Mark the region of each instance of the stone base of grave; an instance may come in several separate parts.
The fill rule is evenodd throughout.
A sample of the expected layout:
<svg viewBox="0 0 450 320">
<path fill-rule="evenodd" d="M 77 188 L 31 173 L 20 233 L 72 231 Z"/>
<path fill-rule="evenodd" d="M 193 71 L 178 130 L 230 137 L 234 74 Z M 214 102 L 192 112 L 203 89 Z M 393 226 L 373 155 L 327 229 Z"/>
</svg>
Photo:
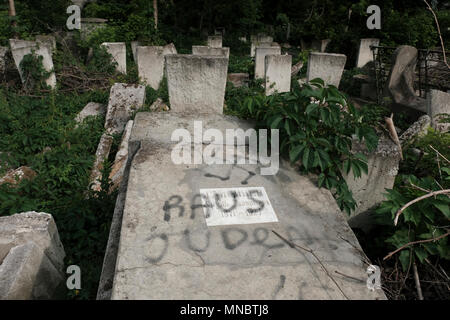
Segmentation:
<svg viewBox="0 0 450 320">
<path fill-rule="evenodd" d="M 161 113 L 137 113 L 129 144 L 129 157 L 114 216 L 98 297 L 104 299 L 337 299 L 386 299 L 381 290 L 371 291 L 366 286 L 366 259 L 342 212 L 329 192 L 318 188 L 308 177 L 300 175 L 286 163 L 282 163 L 277 174 L 273 176 L 260 175 L 261 164 L 229 164 L 225 165 L 187 164 L 175 165 L 172 160 L 171 152 L 176 143 L 171 141 L 172 130 L 184 128 L 193 133 L 194 121 L 202 121 L 203 132 L 209 128 L 215 128 L 225 136 L 225 129 L 251 128 L 252 124 L 228 116 Z M 245 191 L 236 195 L 238 204 L 234 210 L 228 212 L 240 217 L 238 223 L 253 221 L 249 224 L 213 225 L 219 223 L 230 223 L 231 217 L 217 216 L 217 210 L 206 219 L 201 202 L 204 196 L 199 193 L 211 188 L 249 188 L 267 194 L 256 202 L 245 198 Z M 311 254 L 293 247 L 272 232 L 273 230 L 292 243 L 313 249 L 343 291 L 329 278 Z M 338 275 L 335 271 L 359 279 L 359 281 Z M 244 212 L 257 212 L 244 216 L 240 216 Z M 223 145 L 225 150 L 232 145 Z"/>
</svg>

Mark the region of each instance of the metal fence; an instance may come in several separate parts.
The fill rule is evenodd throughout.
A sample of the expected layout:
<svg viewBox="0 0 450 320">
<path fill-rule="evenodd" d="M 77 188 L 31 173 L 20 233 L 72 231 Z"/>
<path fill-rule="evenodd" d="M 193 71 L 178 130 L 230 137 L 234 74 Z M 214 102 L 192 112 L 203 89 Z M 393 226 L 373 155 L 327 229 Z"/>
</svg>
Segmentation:
<svg viewBox="0 0 450 320">
<path fill-rule="evenodd" d="M 425 98 L 430 89 L 435 89 L 446 92 L 450 90 L 450 70 L 444 62 L 444 56 L 442 51 L 419 49 L 418 52 L 418 61 L 416 67 L 416 78 L 414 82 L 414 88 L 418 96 Z M 393 47 L 379 46 L 371 46 L 374 59 L 374 70 L 376 81 L 378 103 L 381 103 L 384 95 L 384 91 L 386 84 L 392 65 L 392 58 L 394 53 L 397 48 Z M 446 52 L 447 57 L 450 57 L 450 52 Z"/>
</svg>

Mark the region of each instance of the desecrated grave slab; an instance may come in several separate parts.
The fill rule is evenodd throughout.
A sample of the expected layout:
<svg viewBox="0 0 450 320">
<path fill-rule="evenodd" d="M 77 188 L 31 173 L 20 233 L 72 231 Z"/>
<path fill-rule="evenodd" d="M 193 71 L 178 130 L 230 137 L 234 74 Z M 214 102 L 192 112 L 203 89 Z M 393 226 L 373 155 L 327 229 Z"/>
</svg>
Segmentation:
<svg viewBox="0 0 450 320">
<path fill-rule="evenodd" d="M 194 135 L 197 120 L 202 123 L 202 130 L 206 135 L 208 129 L 214 129 L 226 136 L 227 129 L 249 129 L 254 125 L 229 116 L 170 113 L 138 113 L 131 133 L 126 187 L 115 213 L 114 221 L 121 221 L 117 258 L 111 281 L 103 273 L 101 283 L 111 283 L 111 299 L 346 299 L 385 299 L 380 290 L 372 292 L 366 286 L 366 266 L 363 262 L 364 256 L 356 239 L 330 193 L 317 187 L 308 177 L 300 175 L 283 161 L 276 175 L 261 175 L 262 164 L 238 163 L 248 158 L 245 152 L 235 154 L 235 162 L 227 164 L 175 164 L 171 152 L 180 144 L 191 150 L 193 158 L 208 147 L 221 146 L 225 152 L 234 147 L 234 139 L 222 143 L 215 139 L 209 144 L 172 141 L 172 130 L 184 129 Z M 215 226 L 207 225 L 208 209 L 215 210 L 221 219 L 226 219 L 233 213 L 232 202 L 242 214 L 253 214 L 256 219 L 250 223 L 241 220 L 236 224 L 219 223 Z M 311 255 L 288 244 L 293 243 L 313 249 L 344 293 L 344 295 Z M 257 219 L 261 206 L 270 202 L 273 212 L 264 216 L 273 218 L 265 221 Z M 335 270 L 361 280 L 360 282 L 336 275 Z M 228 191 L 228 202 L 223 202 L 219 194 Z M 245 146 L 245 140 L 237 140 L 237 146 Z M 206 199 L 213 203 L 214 208 L 205 203 Z M 289 241 L 282 240 L 272 230 Z M 115 247 L 109 242 L 108 247 Z"/>
<path fill-rule="evenodd" d="M 338 87 L 342 76 L 347 58 L 345 55 L 341 54 L 325 53 L 311 52 L 309 56 L 307 74 L 307 82 L 316 78 L 320 78 L 325 81 L 326 84 L 331 85 Z"/>
</svg>

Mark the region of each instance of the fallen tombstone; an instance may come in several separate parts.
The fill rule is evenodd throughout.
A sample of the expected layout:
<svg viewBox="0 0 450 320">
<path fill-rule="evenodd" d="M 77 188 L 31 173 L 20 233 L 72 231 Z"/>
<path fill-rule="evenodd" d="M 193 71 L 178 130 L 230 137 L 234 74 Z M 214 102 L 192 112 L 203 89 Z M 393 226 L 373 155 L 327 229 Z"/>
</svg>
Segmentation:
<svg viewBox="0 0 450 320">
<path fill-rule="evenodd" d="M 120 238 L 110 235 L 110 239 L 119 243 L 107 243 L 112 252 L 107 250 L 98 298 L 107 299 L 234 299 L 386 299 L 381 290 L 370 291 L 366 285 L 365 256 L 330 192 L 319 188 L 308 177 L 299 175 L 289 164 L 283 161 L 277 174 L 273 176 L 262 176 L 259 171 L 265 167 L 259 163 L 249 164 L 245 152 L 235 155 L 234 164 L 174 164 L 171 153 L 176 145 L 171 136 L 174 129 L 185 129 L 194 135 L 195 121 L 202 121 L 204 133 L 213 128 L 225 137 L 227 129 L 250 129 L 252 125 L 236 118 L 222 115 L 204 115 L 189 113 L 142 113 L 137 114 L 129 143 L 129 161 L 127 186 L 115 211 L 113 221 L 121 221 L 121 225 L 114 224 L 114 232 L 120 231 Z M 194 156 L 209 147 L 198 142 L 185 144 L 190 150 L 194 149 Z M 214 139 L 214 146 L 223 146 L 226 151 L 234 149 L 235 139 L 222 143 Z M 310 248 L 319 258 L 320 263 L 310 254 L 294 245 Z M 359 281 L 338 275 L 335 271 L 351 276 Z M 321 263 L 326 267 L 331 277 L 322 269 Z M 111 257 L 115 249 L 118 257 Z M 235 164 L 243 159 L 248 162 Z"/>
<path fill-rule="evenodd" d="M 116 190 L 120 185 L 121 181 L 122 181 L 127 159 L 128 155 L 128 144 L 131 133 L 131 131 L 133 124 L 133 120 L 129 120 L 125 128 L 119 149 L 116 155 L 109 177 L 111 181 L 112 185 L 110 191 Z"/>
<path fill-rule="evenodd" d="M 417 110 L 418 111 L 426 113 L 427 111 L 426 100 L 417 96 L 414 87 L 415 73 L 418 57 L 418 51 L 415 47 L 409 46 L 400 46 L 395 51 L 392 57 L 392 66 L 386 84 L 385 95 L 391 97 L 396 104 Z"/>
<path fill-rule="evenodd" d="M 326 53 L 310 52 L 308 61 L 307 78 L 308 82 L 316 78 L 322 79 L 326 84 L 331 85 L 338 87 L 342 76 L 347 58 L 345 55 L 341 54 Z"/>
<path fill-rule="evenodd" d="M 362 39 L 361 38 L 358 52 L 356 68 L 363 68 L 367 63 L 372 62 L 374 58 L 374 54 L 372 50 L 371 51 L 371 46 L 378 46 L 380 41 L 379 39 L 374 38 L 371 38 L 367 39 Z"/>
<path fill-rule="evenodd" d="M 210 55 L 214 56 L 215 55 L 224 56 L 229 59 L 230 48 L 226 47 L 216 48 L 205 46 L 192 46 L 192 54 L 197 55 Z"/>
<path fill-rule="evenodd" d="M 437 90 L 431 89 L 427 96 L 427 113 L 431 119 L 432 127 L 437 130 L 443 132 L 448 132 L 450 128 L 449 120 L 441 122 L 444 118 L 449 119 L 450 117 L 450 93 L 445 92 Z"/>
<path fill-rule="evenodd" d="M 110 53 L 114 61 L 117 63 L 116 70 L 121 73 L 125 74 L 127 73 L 126 62 L 126 44 L 123 42 L 105 42 L 101 44 L 101 45 L 105 47 L 108 52 L 109 53 Z"/>
<path fill-rule="evenodd" d="M 286 92 L 290 92 L 291 82 L 292 59 L 292 55 L 265 55 L 265 95 L 271 95 L 276 92 L 281 93 Z"/>
<path fill-rule="evenodd" d="M 281 55 L 281 48 L 279 47 L 256 47 L 255 52 L 255 79 L 263 79 L 265 75 L 265 56 L 268 55 Z"/>
<path fill-rule="evenodd" d="M 208 36 L 207 44 L 209 47 L 216 48 L 221 48 L 222 46 L 222 36 L 220 35 L 215 35 L 213 36 Z"/>
<path fill-rule="evenodd" d="M 329 39 L 326 39 L 322 40 L 313 40 L 311 45 L 311 49 L 316 52 L 324 53 L 331 40 Z"/>
<path fill-rule="evenodd" d="M 42 56 L 43 59 L 42 62 L 44 68 L 47 72 L 51 72 L 50 76 L 46 80 L 46 84 L 52 88 L 56 88 L 56 77 L 53 71 L 54 65 L 53 66 L 52 54 L 51 49 L 45 45 L 41 45 L 37 42 L 14 39 L 9 40 L 13 58 L 20 75 L 23 84 L 25 80 L 21 67 L 20 69 L 20 64 L 25 55 L 32 54 L 33 52 L 38 56 Z"/>
<path fill-rule="evenodd" d="M 227 79 L 228 59 L 222 56 L 213 56 L 183 55 L 178 54 L 165 56 L 170 107 L 172 112 L 218 113 L 222 113 L 223 109 L 226 83 Z"/>
<path fill-rule="evenodd" d="M 77 114 L 75 120 L 78 124 L 83 122 L 87 117 L 104 116 L 106 112 L 106 106 L 100 103 L 90 102 Z"/>
<path fill-rule="evenodd" d="M 32 180 L 37 174 L 34 170 L 26 166 L 22 166 L 18 168 L 17 169 L 8 171 L 5 176 L 4 176 L 0 178 L 0 185 L 7 183 L 13 186 L 14 186 L 18 185 L 21 181 L 25 179 L 28 180 Z"/>
<path fill-rule="evenodd" d="M 52 299 L 59 296 L 65 277 L 63 272 L 65 252 L 59 238 L 57 227 L 51 215 L 46 213 L 26 212 L 0 218 L 0 300 Z"/>
<path fill-rule="evenodd" d="M 249 74 L 247 73 L 229 73 L 227 76 L 227 81 L 231 82 L 236 87 L 248 86 L 249 78 Z"/>
<path fill-rule="evenodd" d="M 164 75 L 164 56 L 168 54 L 176 54 L 177 52 L 174 46 L 172 44 L 167 46 L 138 46 L 136 53 L 137 57 L 138 73 L 142 80 L 154 89 L 157 90 L 159 87 Z"/>
</svg>

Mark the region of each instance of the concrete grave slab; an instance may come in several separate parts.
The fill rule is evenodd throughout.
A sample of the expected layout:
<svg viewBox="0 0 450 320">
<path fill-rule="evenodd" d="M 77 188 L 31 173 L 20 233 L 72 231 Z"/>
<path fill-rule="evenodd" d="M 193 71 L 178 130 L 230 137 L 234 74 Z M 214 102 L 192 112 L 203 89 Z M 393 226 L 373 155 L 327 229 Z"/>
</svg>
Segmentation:
<svg viewBox="0 0 450 320">
<path fill-rule="evenodd" d="M 24 81 L 22 71 L 20 67 L 20 63 L 26 54 L 31 54 L 34 49 L 36 55 L 43 57 L 42 63 L 45 70 L 49 72 L 54 68 L 51 49 L 46 45 L 41 45 L 37 42 L 14 39 L 10 39 L 10 44 L 12 55 L 19 73 L 23 83 Z M 56 88 L 56 78 L 54 72 L 52 72 L 46 82 L 51 88 Z"/>
<path fill-rule="evenodd" d="M 222 36 L 220 35 L 215 35 L 213 36 L 208 36 L 207 44 L 209 47 L 216 48 L 221 48 L 222 46 Z"/>
<path fill-rule="evenodd" d="M 325 53 L 311 52 L 309 56 L 307 74 L 307 82 L 316 78 L 320 78 L 325 81 L 326 84 L 331 85 L 338 87 L 342 76 L 347 58 L 345 55 L 341 54 Z"/>
<path fill-rule="evenodd" d="M 127 70 L 126 65 L 126 46 L 125 42 L 105 42 L 100 45 L 104 46 L 107 50 L 112 56 L 114 61 L 117 62 L 117 68 L 116 66 L 117 71 L 121 73 L 126 74 Z"/>
<path fill-rule="evenodd" d="M 313 249 L 332 275 L 336 270 L 362 280 L 360 282 L 343 277 L 333 276 L 349 299 L 386 299 L 380 290 L 373 292 L 366 287 L 366 267 L 363 262 L 364 256 L 356 239 L 331 194 L 323 189 L 319 189 L 308 177 L 300 175 L 286 163 L 282 163 L 276 176 L 263 176 L 259 174 L 261 164 L 195 165 L 175 165 L 171 159 L 171 153 L 176 143 L 171 141 L 172 128 L 185 128 L 191 132 L 194 120 L 202 120 L 204 129 L 215 128 L 222 132 L 226 129 L 246 129 L 250 124 L 236 118 L 217 115 L 207 115 L 163 113 L 139 113 L 136 117 L 130 140 L 129 176 L 123 206 L 123 213 L 117 259 L 111 291 L 113 299 L 346 299 L 314 258 L 307 253 L 291 247 L 271 231 L 275 231 L 290 241 Z M 278 221 L 254 224 L 207 226 L 200 190 L 216 188 L 261 188 L 265 189 Z M 226 149 L 235 147 L 229 144 L 222 146 Z M 248 209 L 254 208 L 252 203 Z"/>
<path fill-rule="evenodd" d="M 166 55 L 166 70 L 168 83 L 169 99 L 171 110 L 173 112 L 217 113 L 222 114 L 223 110 L 225 90 L 227 78 L 228 62 L 228 58 L 221 56 L 178 55 Z"/>
<path fill-rule="evenodd" d="M 358 68 L 362 68 L 363 67 L 368 63 L 373 61 L 373 52 L 370 47 L 373 46 L 378 46 L 380 41 L 379 39 L 373 38 L 370 38 L 366 39 L 361 39 L 359 48 L 358 52 L 357 63 L 356 67 Z"/>
<path fill-rule="evenodd" d="M 215 48 L 207 46 L 192 46 L 192 54 L 197 55 L 215 56 L 216 55 L 220 56 L 224 56 L 229 59 L 230 48 L 226 47 L 219 48 Z"/>
<path fill-rule="evenodd" d="M 432 125 L 434 129 L 444 132 L 448 132 L 450 129 L 450 123 L 440 123 L 440 119 L 446 117 L 450 117 L 450 93 L 432 89 L 429 93 L 427 97 L 427 112 L 431 119 Z"/>
<path fill-rule="evenodd" d="M 279 47 L 257 47 L 255 53 L 255 79 L 263 79 L 265 75 L 265 56 L 268 55 L 281 55 L 281 48 Z"/>
<path fill-rule="evenodd" d="M 281 93 L 290 91 L 291 81 L 292 55 L 265 55 L 265 89 L 266 95 L 270 95 L 276 92 Z"/>
</svg>

